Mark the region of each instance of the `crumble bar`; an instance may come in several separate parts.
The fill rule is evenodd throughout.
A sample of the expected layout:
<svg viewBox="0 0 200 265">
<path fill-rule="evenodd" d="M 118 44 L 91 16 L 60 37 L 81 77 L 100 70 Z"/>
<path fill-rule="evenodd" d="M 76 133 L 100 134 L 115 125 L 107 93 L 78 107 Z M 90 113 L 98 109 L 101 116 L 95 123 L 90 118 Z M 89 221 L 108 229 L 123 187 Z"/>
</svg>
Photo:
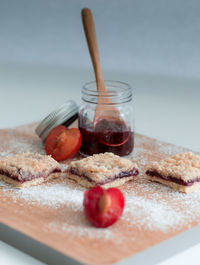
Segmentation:
<svg viewBox="0 0 200 265">
<path fill-rule="evenodd" d="M 147 168 L 146 173 L 149 180 L 161 183 L 170 187 L 178 191 L 186 193 L 192 192 L 200 189 L 200 156 L 196 155 L 191 152 L 187 152 L 185 153 L 181 153 L 159 162 L 154 162 Z"/>
<path fill-rule="evenodd" d="M 26 187 L 39 184 L 45 182 L 50 179 L 59 177 L 61 172 L 61 167 L 57 161 L 56 161 L 50 156 L 27 152 L 27 153 L 18 154 L 14 156 L 10 157 L 5 157 L 0 159 L 0 178 L 6 182 L 13 185 L 13 186 L 21 188 L 22 187 Z"/>
<path fill-rule="evenodd" d="M 105 188 L 114 187 L 121 185 L 128 181 L 133 179 L 133 177 L 139 174 L 138 168 L 136 164 L 127 159 L 118 156 L 111 153 L 103 153 L 99 154 L 96 154 L 78 161 L 72 161 L 69 166 L 67 172 L 68 177 L 74 180 L 79 183 L 79 184 L 88 188 L 100 185 Z"/>
</svg>

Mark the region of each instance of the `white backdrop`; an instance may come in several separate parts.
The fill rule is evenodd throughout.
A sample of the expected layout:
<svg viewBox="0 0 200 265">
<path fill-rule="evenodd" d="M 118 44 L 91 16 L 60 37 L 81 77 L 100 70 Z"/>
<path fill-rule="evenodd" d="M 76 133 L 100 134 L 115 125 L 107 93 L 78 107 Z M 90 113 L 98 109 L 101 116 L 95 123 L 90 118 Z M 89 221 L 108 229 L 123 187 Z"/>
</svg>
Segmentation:
<svg viewBox="0 0 200 265">
<path fill-rule="evenodd" d="M 0 0 L 0 62 L 12 62 L 34 64 L 62 65 L 66 66 L 83 67 L 85 68 L 90 67 L 90 63 L 81 23 L 80 14 L 81 7 L 90 7 L 94 13 L 103 68 L 105 70 L 111 70 L 148 73 L 155 73 L 186 76 L 200 77 L 200 0 L 194 0 L 78 0 Z"/>
</svg>

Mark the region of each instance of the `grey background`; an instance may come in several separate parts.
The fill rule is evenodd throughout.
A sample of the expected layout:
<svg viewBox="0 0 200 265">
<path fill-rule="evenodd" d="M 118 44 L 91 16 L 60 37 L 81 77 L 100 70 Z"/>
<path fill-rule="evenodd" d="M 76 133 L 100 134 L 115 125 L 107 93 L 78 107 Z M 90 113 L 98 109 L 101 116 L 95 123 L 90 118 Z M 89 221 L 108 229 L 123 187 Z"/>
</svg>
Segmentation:
<svg viewBox="0 0 200 265">
<path fill-rule="evenodd" d="M 102 62 L 103 70 L 114 70 L 144 73 L 200 77 L 200 0 L 194 0 L 84 0 L 0 0 L 0 61 L 16 63 L 54 65 L 86 68 L 90 68 L 90 62 L 81 24 L 80 13 L 81 8 L 86 7 L 90 7 L 94 13 Z"/>
</svg>

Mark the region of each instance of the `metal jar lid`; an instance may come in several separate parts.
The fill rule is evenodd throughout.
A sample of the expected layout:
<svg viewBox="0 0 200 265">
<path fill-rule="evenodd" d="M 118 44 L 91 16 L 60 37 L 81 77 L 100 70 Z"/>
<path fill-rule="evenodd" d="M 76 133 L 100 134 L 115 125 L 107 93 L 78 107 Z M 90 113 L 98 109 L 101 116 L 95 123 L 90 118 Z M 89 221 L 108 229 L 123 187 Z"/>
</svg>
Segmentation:
<svg viewBox="0 0 200 265">
<path fill-rule="evenodd" d="M 78 111 L 79 107 L 78 106 L 73 100 L 69 100 L 58 107 L 53 111 L 46 117 L 45 117 L 37 127 L 35 130 L 36 134 L 44 141 L 51 130 L 55 127 L 62 124 L 66 126 L 67 127 L 68 126 L 74 121 L 78 118 Z"/>
</svg>

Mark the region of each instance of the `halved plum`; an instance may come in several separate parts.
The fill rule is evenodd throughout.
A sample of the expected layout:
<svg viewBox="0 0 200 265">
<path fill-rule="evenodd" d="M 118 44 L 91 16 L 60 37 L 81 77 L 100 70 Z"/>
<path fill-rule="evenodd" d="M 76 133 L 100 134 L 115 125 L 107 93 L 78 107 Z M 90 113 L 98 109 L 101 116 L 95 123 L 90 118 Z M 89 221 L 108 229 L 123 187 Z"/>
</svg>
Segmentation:
<svg viewBox="0 0 200 265">
<path fill-rule="evenodd" d="M 110 188 L 106 190 L 104 189 L 100 186 L 97 186 L 89 190 L 85 191 L 84 196 L 83 207 L 84 205 L 84 212 L 86 217 L 91 224 L 97 227 L 101 228 L 105 228 L 115 223 L 122 215 L 124 207 L 125 202 L 123 194 L 118 188 Z"/>
<path fill-rule="evenodd" d="M 81 146 L 82 142 L 82 136 L 80 132 L 77 128 L 71 128 L 69 129 L 62 125 L 60 125 L 51 130 L 51 131 L 47 137 L 45 143 L 45 148 L 47 155 L 51 155 L 55 160 L 60 161 L 73 157 L 79 150 Z"/>
</svg>

